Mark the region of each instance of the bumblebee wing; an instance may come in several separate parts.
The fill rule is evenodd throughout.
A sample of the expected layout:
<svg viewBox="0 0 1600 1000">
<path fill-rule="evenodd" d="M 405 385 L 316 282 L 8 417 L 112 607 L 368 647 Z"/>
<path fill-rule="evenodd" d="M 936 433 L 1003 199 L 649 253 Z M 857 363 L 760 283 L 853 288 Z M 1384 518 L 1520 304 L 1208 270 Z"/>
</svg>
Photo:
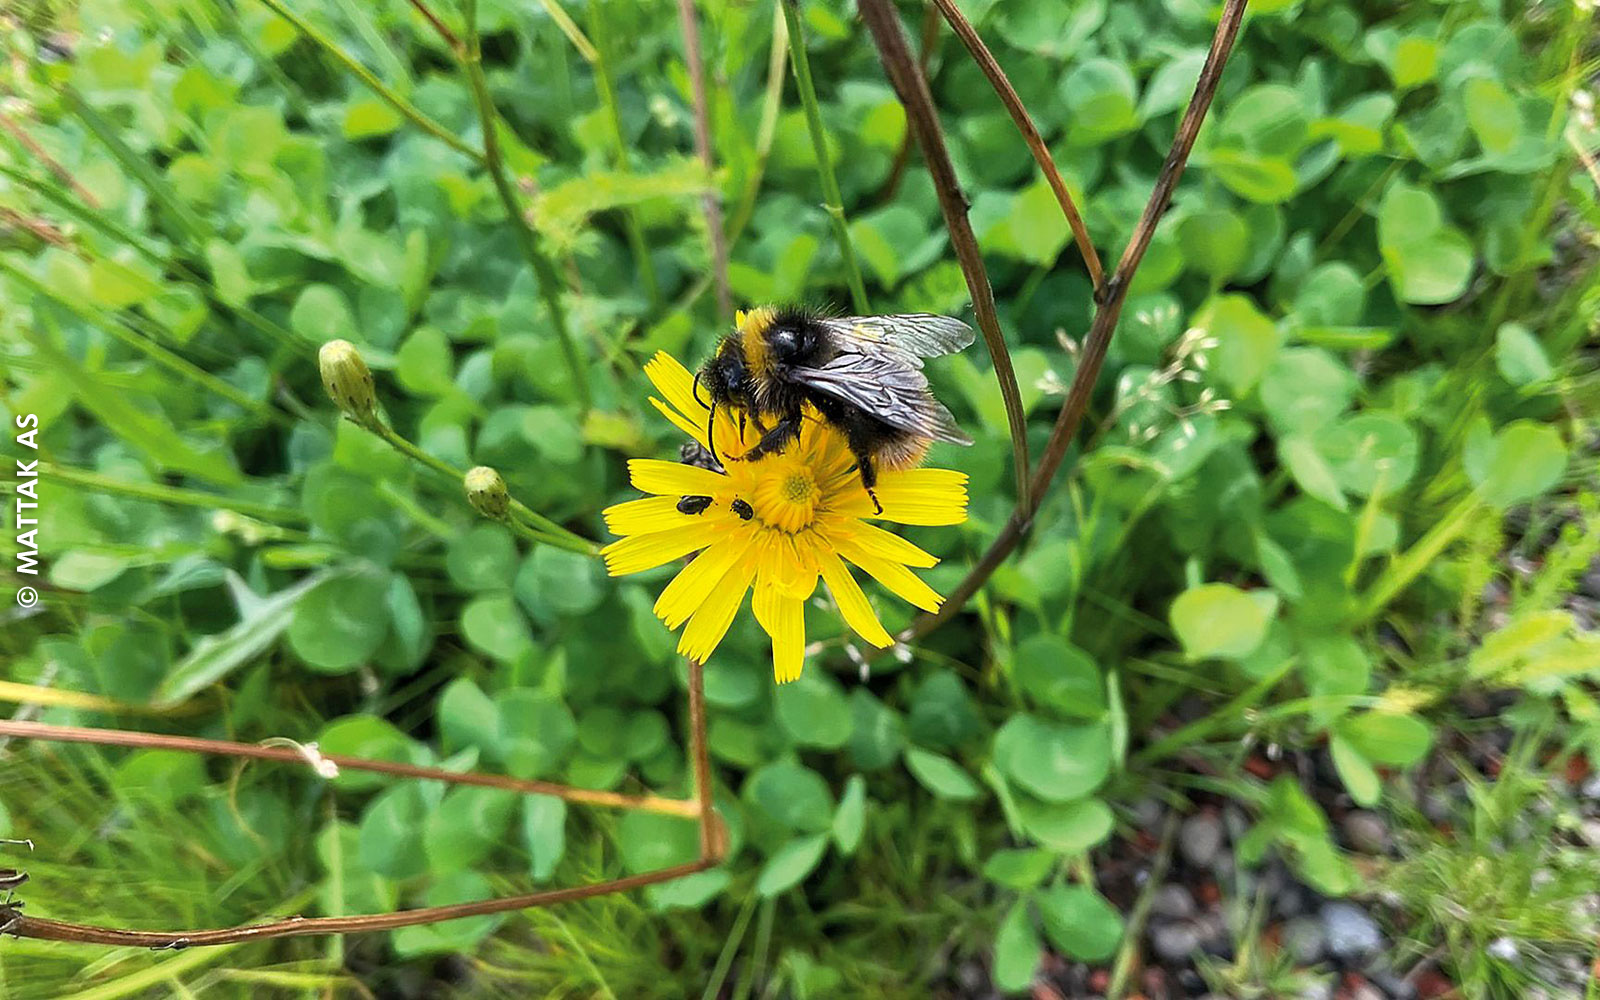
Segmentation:
<svg viewBox="0 0 1600 1000">
<path fill-rule="evenodd" d="M 788 373 L 793 380 L 866 412 L 895 428 L 926 438 L 965 445 L 973 444 L 972 439 L 960 429 L 951 413 L 933 396 L 923 373 L 911 360 L 891 353 L 869 354 L 845 352 L 821 367 L 795 367 Z"/>
<path fill-rule="evenodd" d="M 828 318 L 818 321 L 845 349 L 872 355 L 887 349 L 903 353 L 915 366 L 920 367 L 920 359 L 945 355 L 963 350 L 973 342 L 974 334 L 971 328 L 961 321 L 941 315 L 917 313 L 879 316 Z"/>
</svg>

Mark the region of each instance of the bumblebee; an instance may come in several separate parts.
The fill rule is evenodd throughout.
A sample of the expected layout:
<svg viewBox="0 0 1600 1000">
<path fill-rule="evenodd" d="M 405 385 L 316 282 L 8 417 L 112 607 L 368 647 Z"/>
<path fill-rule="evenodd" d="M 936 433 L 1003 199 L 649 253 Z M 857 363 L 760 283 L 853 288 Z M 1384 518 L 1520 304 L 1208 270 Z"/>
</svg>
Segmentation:
<svg viewBox="0 0 1600 1000">
<path fill-rule="evenodd" d="M 832 317 L 799 307 L 761 307 L 737 314 L 736 331 L 725 337 L 695 378 L 697 398 L 702 382 L 710 397 L 713 423 L 717 406 L 738 409 L 742 428 L 747 416 L 763 435 L 755 446 L 733 460 L 755 460 L 785 447 L 798 435 L 807 405 L 843 434 L 856 460 L 860 478 L 878 513 L 883 511 L 874 490 L 879 470 L 918 466 L 934 440 L 970 446 L 972 439 L 959 428 L 950 412 L 933 397 L 923 370 L 923 359 L 958 352 L 973 343 L 973 330 L 959 320 L 925 313 L 864 317 Z"/>
</svg>

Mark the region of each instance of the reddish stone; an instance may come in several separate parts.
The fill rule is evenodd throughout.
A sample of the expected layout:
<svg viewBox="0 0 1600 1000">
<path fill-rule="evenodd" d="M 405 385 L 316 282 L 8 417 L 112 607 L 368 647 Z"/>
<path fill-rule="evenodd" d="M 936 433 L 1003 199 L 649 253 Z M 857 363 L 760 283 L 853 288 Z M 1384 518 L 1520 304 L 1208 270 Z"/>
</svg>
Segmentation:
<svg viewBox="0 0 1600 1000">
<path fill-rule="evenodd" d="M 1419 1000 L 1436 1000 L 1454 995 L 1455 987 L 1453 983 L 1436 969 L 1430 968 L 1422 971 L 1413 977 L 1413 984 L 1416 989 Z"/>
<path fill-rule="evenodd" d="M 1258 755 L 1252 755 L 1244 761 L 1243 767 L 1250 773 L 1256 777 L 1265 780 L 1273 778 L 1276 774 L 1276 767 L 1264 758 Z"/>
<path fill-rule="evenodd" d="M 1584 753 L 1580 752 L 1571 755 L 1567 760 L 1565 766 L 1565 778 L 1571 784 L 1579 784 L 1589 776 L 1592 770 L 1589 760 Z"/>
<path fill-rule="evenodd" d="M 1208 881 L 1199 885 L 1195 891 L 1195 896 L 1204 907 L 1216 906 L 1221 900 L 1221 891 L 1215 882 Z"/>
<path fill-rule="evenodd" d="M 1088 988 L 1095 993 L 1104 993 L 1110 985 L 1110 974 L 1108 970 L 1102 968 L 1091 970 L 1087 981 Z"/>
</svg>

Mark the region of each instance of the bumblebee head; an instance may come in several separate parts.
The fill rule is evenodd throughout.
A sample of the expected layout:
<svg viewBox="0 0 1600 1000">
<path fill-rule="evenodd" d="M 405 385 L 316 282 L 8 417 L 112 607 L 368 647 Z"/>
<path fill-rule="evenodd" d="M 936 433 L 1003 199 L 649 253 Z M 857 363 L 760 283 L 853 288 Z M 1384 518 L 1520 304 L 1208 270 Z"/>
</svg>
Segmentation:
<svg viewBox="0 0 1600 1000">
<path fill-rule="evenodd" d="M 747 376 L 744 359 L 736 341 L 730 337 L 697 373 L 695 380 L 695 391 L 697 400 L 702 389 L 708 395 L 712 405 L 726 405 L 739 402 Z"/>
</svg>

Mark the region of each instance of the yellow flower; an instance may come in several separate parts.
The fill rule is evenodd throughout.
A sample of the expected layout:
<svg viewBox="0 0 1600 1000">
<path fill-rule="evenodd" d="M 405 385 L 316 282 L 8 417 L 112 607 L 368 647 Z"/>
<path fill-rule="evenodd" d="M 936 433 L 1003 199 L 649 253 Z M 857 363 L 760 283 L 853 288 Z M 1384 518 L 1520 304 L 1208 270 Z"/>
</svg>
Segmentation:
<svg viewBox="0 0 1600 1000">
<path fill-rule="evenodd" d="M 661 592 L 653 611 L 672 629 L 684 626 L 678 653 L 705 662 L 726 633 L 746 595 L 753 587 L 752 611 L 772 640 L 775 677 L 779 683 L 799 678 L 804 658 L 804 607 L 821 576 L 845 620 L 864 640 L 882 648 L 893 644 L 846 562 L 860 568 L 891 592 L 925 611 L 936 611 L 943 599 L 910 570 L 935 566 L 937 559 L 903 538 L 867 522 L 870 517 L 914 525 L 954 525 L 966 520 L 966 474 L 942 469 L 883 470 L 875 488 L 884 513 L 876 516 L 842 434 L 809 413 L 798 439 L 783 451 L 755 461 L 734 461 L 761 437 L 751 421 L 745 426 L 724 408 L 716 412 L 713 437 L 723 473 L 673 461 L 634 458 L 629 464 L 632 485 L 651 496 L 615 505 L 603 512 L 609 528 L 622 538 L 602 550 L 611 575 L 638 573 L 699 552 Z M 661 397 L 650 401 L 671 421 L 706 449 L 709 409 L 697 399 L 692 374 L 673 358 L 660 352 L 644 368 Z M 710 505 L 696 514 L 678 508 L 685 496 L 711 497 Z"/>
</svg>

